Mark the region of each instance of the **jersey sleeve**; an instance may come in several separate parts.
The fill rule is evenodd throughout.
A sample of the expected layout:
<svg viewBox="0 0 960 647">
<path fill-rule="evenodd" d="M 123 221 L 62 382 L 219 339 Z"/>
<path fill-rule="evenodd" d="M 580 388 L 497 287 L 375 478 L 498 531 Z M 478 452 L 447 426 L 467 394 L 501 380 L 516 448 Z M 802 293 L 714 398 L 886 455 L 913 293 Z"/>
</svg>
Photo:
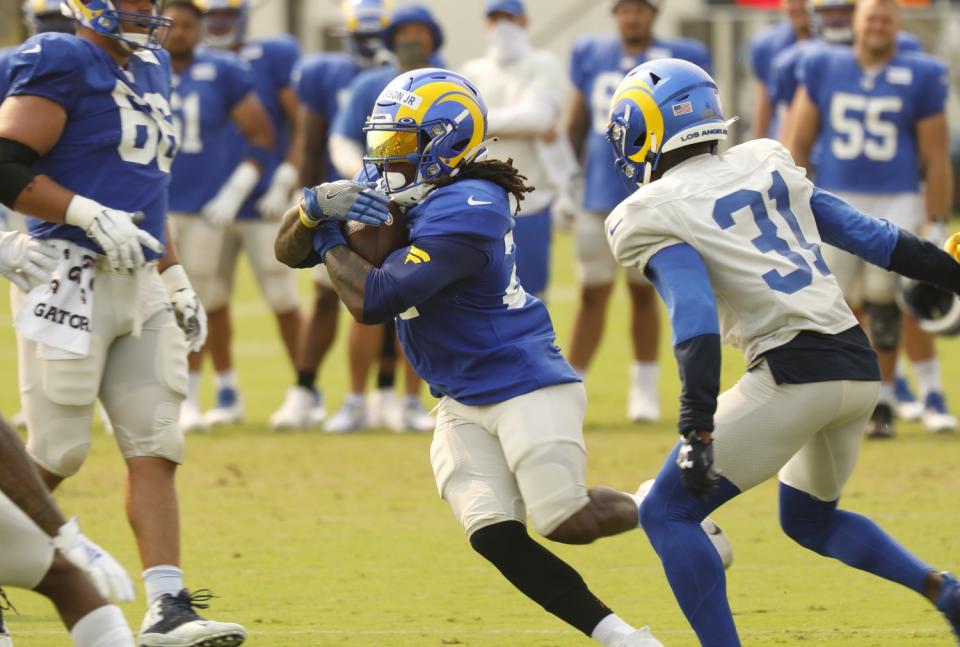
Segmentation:
<svg viewBox="0 0 960 647">
<path fill-rule="evenodd" d="M 417 213 L 411 229 L 411 240 L 415 242 L 421 239 L 445 236 L 465 236 L 482 240 L 500 240 L 509 232 L 513 224 L 507 192 L 490 182 L 474 180 L 462 180 L 437 190 L 413 213 Z"/>
<path fill-rule="evenodd" d="M 82 91 L 82 86 L 85 76 L 82 69 L 83 59 L 67 39 L 53 39 L 31 38 L 18 49 L 11 59 L 9 77 L 10 85 L 7 96 L 27 95 L 44 97 L 70 110 Z"/>
<path fill-rule="evenodd" d="M 312 56 L 305 58 L 298 62 L 293 71 L 291 77 L 294 90 L 301 102 L 311 111 L 317 113 L 324 113 L 323 81 L 322 66 L 319 57 Z"/>
<path fill-rule="evenodd" d="M 797 79 L 798 87 L 805 87 L 813 102 L 819 105 L 819 99 L 821 91 L 821 84 L 824 80 L 827 61 L 827 57 L 823 50 L 819 50 L 806 53 L 800 55 L 800 59 L 797 65 Z"/>
<path fill-rule="evenodd" d="M 750 58 L 751 71 L 756 79 L 766 84 L 768 80 L 768 74 L 770 67 L 768 32 L 766 30 L 762 32 L 750 42 L 749 58 Z"/>
<path fill-rule="evenodd" d="M 280 38 L 272 42 L 271 70 L 278 91 L 290 85 L 294 68 L 300 57 L 300 51 L 299 46 L 295 40 L 291 38 Z"/>
<path fill-rule="evenodd" d="M 940 60 L 929 58 L 922 69 L 922 76 L 917 93 L 918 101 L 916 108 L 916 115 L 919 120 L 942 113 L 945 109 L 948 92 L 948 73 L 945 65 Z"/>
<path fill-rule="evenodd" d="M 373 102 L 369 102 L 365 99 L 370 93 L 369 87 L 372 78 L 366 74 L 361 74 L 351 84 L 348 89 L 348 98 L 335 117 L 331 130 L 332 134 L 343 136 L 362 144 L 364 143 L 363 129 L 373 106 Z"/>
<path fill-rule="evenodd" d="M 589 97 L 592 78 L 590 67 L 592 55 L 593 43 L 590 38 L 582 38 L 575 43 L 571 56 L 570 73 L 571 80 L 575 87 L 585 96 Z"/>
<path fill-rule="evenodd" d="M 626 267 L 635 267 L 645 272 L 651 258 L 663 249 L 684 242 L 679 236 L 674 233 L 667 223 L 667 219 L 662 217 L 662 210 L 647 207 L 633 198 L 630 202 L 619 205 L 607 218 L 605 224 L 607 239 L 616 261 Z"/>
<path fill-rule="evenodd" d="M 255 89 L 252 69 L 249 64 L 238 57 L 236 60 L 224 60 L 221 67 L 225 81 L 225 101 L 228 112 Z"/>
<path fill-rule="evenodd" d="M 814 188 L 810 203 L 821 237 L 826 243 L 855 255 L 877 266 L 888 268 L 900 234 L 899 228 L 886 220 L 880 220 L 864 214 L 842 199 L 824 190 Z"/>
</svg>

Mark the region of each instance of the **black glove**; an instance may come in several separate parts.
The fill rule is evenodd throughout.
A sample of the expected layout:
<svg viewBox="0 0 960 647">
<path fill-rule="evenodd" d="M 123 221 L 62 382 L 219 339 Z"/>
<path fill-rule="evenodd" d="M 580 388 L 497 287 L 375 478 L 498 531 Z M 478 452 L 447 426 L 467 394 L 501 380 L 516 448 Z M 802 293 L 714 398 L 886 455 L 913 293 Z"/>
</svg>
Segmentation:
<svg viewBox="0 0 960 647">
<path fill-rule="evenodd" d="M 676 461 L 681 472 L 681 476 L 685 486 L 689 492 L 702 501 L 706 500 L 706 495 L 716 487 L 719 473 L 714 466 L 714 452 L 712 443 L 704 443 L 698 431 L 690 431 L 685 435 L 683 444 L 680 448 Z"/>
</svg>

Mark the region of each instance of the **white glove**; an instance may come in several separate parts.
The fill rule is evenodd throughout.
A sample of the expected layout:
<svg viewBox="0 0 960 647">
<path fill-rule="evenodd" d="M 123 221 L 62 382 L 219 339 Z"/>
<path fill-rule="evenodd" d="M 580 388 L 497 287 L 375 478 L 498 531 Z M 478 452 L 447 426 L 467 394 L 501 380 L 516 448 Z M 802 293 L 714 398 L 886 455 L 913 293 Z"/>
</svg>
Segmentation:
<svg viewBox="0 0 960 647">
<path fill-rule="evenodd" d="M 80 228 L 101 247 L 111 267 L 116 271 L 132 272 L 146 263 L 141 246 L 145 247 L 159 254 L 164 254 L 164 247 L 159 241 L 134 223 L 135 214 L 109 208 L 82 196 L 76 194 L 66 208 L 65 223 Z"/>
<path fill-rule="evenodd" d="M 260 172 L 254 164 L 248 161 L 243 161 L 237 167 L 218 192 L 201 210 L 203 217 L 211 224 L 215 226 L 225 226 L 233 222 L 236 218 L 239 210 L 255 187 L 260 177 Z"/>
<path fill-rule="evenodd" d="M 0 274 L 8 279 L 24 291 L 30 291 L 32 278 L 37 285 L 47 283 L 51 280 L 59 259 L 59 254 L 56 248 L 49 244 L 21 232 L 0 232 Z"/>
<path fill-rule="evenodd" d="M 271 219 L 279 219 L 297 201 L 291 199 L 291 193 L 295 186 L 299 177 L 299 173 L 296 167 L 287 162 L 283 162 L 277 168 L 272 177 L 270 186 L 257 203 L 257 208 L 264 217 Z"/>
<path fill-rule="evenodd" d="M 178 325 L 184 333 L 190 348 L 190 352 L 198 352 L 203 348 L 207 335 L 207 315 L 197 295 L 192 286 L 182 265 L 178 264 L 169 267 L 161 273 L 166 290 L 168 298 L 173 306 Z"/>
<path fill-rule="evenodd" d="M 73 518 L 59 529 L 57 536 L 53 538 L 53 546 L 71 563 L 87 573 L 99 591 L 105 598 L 119 602 L 129 602 L 135 600 L 135 589 L 131 579 L 123 567 L 107 552 L 80 533 L 77 519 Z"/>
</svg>

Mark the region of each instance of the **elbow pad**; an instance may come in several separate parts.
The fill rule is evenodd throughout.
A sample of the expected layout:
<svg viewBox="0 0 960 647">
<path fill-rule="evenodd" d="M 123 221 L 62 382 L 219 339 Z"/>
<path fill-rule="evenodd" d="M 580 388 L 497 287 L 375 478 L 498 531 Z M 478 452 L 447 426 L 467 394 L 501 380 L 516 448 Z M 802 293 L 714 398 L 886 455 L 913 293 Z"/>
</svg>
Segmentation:
<svg viewBox="0 0 960 647">
<path fill-rule="evenodd" d="M 32 165 L 40 157 L 33 149 L 19 142 L 5 138 L 0 137 L 0 203 L 12 209 L 23 189 L 32 182 L 35 176 Z"/>
</svg>

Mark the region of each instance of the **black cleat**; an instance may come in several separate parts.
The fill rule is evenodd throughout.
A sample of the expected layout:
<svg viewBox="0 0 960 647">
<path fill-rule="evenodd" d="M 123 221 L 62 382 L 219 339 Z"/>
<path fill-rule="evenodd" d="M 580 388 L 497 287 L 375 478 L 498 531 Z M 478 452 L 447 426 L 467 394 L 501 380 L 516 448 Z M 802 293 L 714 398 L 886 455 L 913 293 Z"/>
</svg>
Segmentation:
<svg viewBox="0 0 960 647">
<path fill-rule="evenodd" d="M 876 407 L 867 425 L 866 434 L 868 438 L 875 439 L 886 439 L 895 437 L 894 416 L 893 409 L 889 404 L 880 402 Z"/>
<path fill-rule="evenodd" d="M 138 639 L 140 647 L 234 647 L 242 645 L 246 637 L 246 631 L 241 625 L 207 620 L 201 617 L 195 612 L 195 608 L 205 609 L 209 606 L 203 603 L 213 597 L 209 591 L 204 589 L 191 594 L 187 589 L 183 589 L 175 596 L 166 593 L 151 604 L 144 619 Z"/>
</svg>

